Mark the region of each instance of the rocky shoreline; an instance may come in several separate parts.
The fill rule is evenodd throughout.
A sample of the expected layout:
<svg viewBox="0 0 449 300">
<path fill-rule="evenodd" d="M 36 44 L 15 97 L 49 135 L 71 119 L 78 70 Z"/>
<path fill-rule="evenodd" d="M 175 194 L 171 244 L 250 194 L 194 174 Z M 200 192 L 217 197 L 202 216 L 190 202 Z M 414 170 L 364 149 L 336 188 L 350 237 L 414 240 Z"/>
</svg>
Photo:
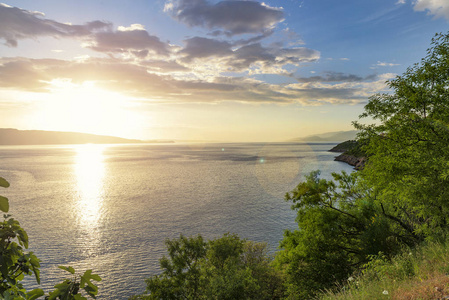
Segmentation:
<svg viewBox="0 0 449 300">
<path fill-rule="evenodd" d="M 352 166 L 357 170 L 363 169 L 364 166 L 367 160 L 367 158 L 363 156 L 357 156 L 353 154 L 351 154 L 351 150 L 352 150 L 357 147 L 357 142 L 355 141 L 348 141 L 341 143 L 329 150 L 331 152 L 340 152 L 341 154 L 335 157 L 334 160 L 344 162 Z"/>
<path fill-rule="evenodd" d="M 357 157 L 352 155 L 348 155 L 343 153 L 339 155 L 334 158 L 335 161 L 341 161 L 346 163 L 352 166 L 357 170 L 363 169 L 364 166 L 366 162 L 366 157 Z"/>
</svg>

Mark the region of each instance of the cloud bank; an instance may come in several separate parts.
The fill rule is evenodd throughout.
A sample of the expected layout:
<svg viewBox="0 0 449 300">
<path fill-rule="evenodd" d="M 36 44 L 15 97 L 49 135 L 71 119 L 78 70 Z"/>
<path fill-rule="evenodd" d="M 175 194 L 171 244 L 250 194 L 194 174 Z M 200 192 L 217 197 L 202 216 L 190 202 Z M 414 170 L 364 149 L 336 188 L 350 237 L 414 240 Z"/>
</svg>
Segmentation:
<svg viewBox="0 0 449 300">
<path fill-rule="evenodd" d="M 332 75 L 339 78 L 337 83 L 331 82 L 337 79 L 328 79 L 326 83 L 315 78 L 298 83 L 285 85 L 272 84 L 246 77 L 236 77 L 216 76 L 207 80 L 201 79 L 180 79 L 168 72 L 152 73 L 152 68 L 162 68 L 166 66 L 158 62 L 148 62 L 144 65 L 130 64 L 121 60 L 111 59 L 92 58 L 82 61 L 72 61 L 48 59 L 2 58 L 0 62 L 0 87 L 39 92 L 46 92 L 52 89 L 52 80 L 63 80 L 78 84 L 88 81 L 94 81 L 98 87 L 119 92 L 137 98 L 163 102 L 216 102 L 225 101 L 287 103 L 300 103 L 306 105 L 317 105 L 327 103 L 357 103 L 363 101 L 374 92 L 385 89 L 385 80 L 395 75 L 391 73 L 389 77 L 380 76 L 369 81 L 365 81 L 353 75 L 336 74 Z M 167 67 L 173 68 L 173 64 L 168 64 Z M 182 67 L 177 70 L 182 71 Z"/>
<path fill-rule="evenodd" d="M 21 39 L 37 39 L 41 37 L 68 38 L 77 40 L 85 47 L 95 51 L 99 56 L 73 60 L 16 58 L 0 58 L 0 88 L 44 93 L 52 90 L 54 83 L 62 80 L 76 84 L 93 81 L 98 87 L 119 92 L 142 100 L 174 103 L 236 101 L 251 103 L 267 102 L 274 103 L 300 103 L 304 105 L 351 103 L 363 102 L 371 94 L 385 89 L 385 77 L 372 75 L 363 77 L 353 74 L 326 72 L 319 76 L 296 78 L 296 83 L 272 83 L 257 79 L 256 75 L 277 75 L 292 80 L 292 70 L 320 60 L 320 52 L 294 43 L 285 45 L 281 42 L 267 44 L 263 41 L 272 35 L 277 24 L 283 21 L 283 11 L 255 1 L 222 1 L 212 4 L 205 0 L 172 0 L 165 5 L 165 11 L 175 19 L 186 24 L 211 30 L 207 36 L 193 36 L 185 39 L 182 45 L 173 45 L 148 32 L 141 23 L 113 28 L 112 22 L 94 21 L 80 25 L 66 24 L 45 18 L 44 14 L 0 4 L 0 37 L 8 47 L 16 47 Z M 236 35 L 245 35 L 237 39 Z"/>
</svg>

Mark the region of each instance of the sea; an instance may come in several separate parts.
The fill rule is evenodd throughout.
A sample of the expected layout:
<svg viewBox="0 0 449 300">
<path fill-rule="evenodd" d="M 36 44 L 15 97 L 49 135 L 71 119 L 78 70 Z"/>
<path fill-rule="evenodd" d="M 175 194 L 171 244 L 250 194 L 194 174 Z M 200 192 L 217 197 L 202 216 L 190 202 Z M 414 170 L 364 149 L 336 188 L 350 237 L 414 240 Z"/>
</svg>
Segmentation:
<svg viewBox="0 0 449 300">
<path fill-rule="evenodd" d="M 0 176 L 8 180 L 12 186 L 0 190 L 0 194 L 9 198 L 11 216 L 19 221 L 28 234 L 30 243 L 29 248 L 41 261 L 41 287 L 47 292 L 69 275 L 57 266 L 73 266 L 79 274 L 89 269 L 100 276 L 98 299 L 123 299 L 145 292 L 145 278 L 160 273 L 159 259 L 166 254 L 165 241 L 182 235 L 193 236 L 200 234 L 206 239 L 219 238 L 225 233 L 237 233 L 241 238 L 266 243 L 270 254 L 277 252 L 284 230 L 297 228 L 295 221 L 296 214 L 284 200 L 285 193 L 290 191 L 313 170 L 320 170 L 322 178 L 331 179 L 331 172 L 353 172 L 352 166 L 333 160 L 336 154 L 328 151 L 337 143 L 177 143 L 173 144 L 130 144 L 100 145 L 96 144 L 52 146 L 0 146 Z M 23 282 L 28 289 L 38 287 L 32 277 Z"/>
</svg>

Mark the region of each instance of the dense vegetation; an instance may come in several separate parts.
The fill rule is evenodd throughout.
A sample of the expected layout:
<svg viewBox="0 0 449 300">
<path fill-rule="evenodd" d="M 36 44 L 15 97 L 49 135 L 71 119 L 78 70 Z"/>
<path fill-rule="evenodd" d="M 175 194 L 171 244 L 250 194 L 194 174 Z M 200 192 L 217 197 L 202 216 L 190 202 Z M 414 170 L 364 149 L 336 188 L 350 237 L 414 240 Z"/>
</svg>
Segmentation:
<svg viewBox="0 0 449 300">
<path fill-rule="evenodd" d="M 422 62 L 408 68 L 406 72 L 388 83 L 393 93 L 375 95 L 370 98 L 360 119 L 369 118 L 376 122 L 368 125 L 354 121 L 355 127 L 359 130 L 358 141 L 369 158 L 364 170 L 351 174 L 333 174 L 335 181 L 328 181 L 318 178 L 319 173 L 313 173 L 286 196 L 298 213 L 298 230 L 291 232 L 287 231 L 281 245 L 283 249 L 275 259 L 283 267 L 289 296 L 306 299 L 325 289 L 331 289 L 346 282 L 351 275 L 360 273 L 379 252 L 387 261 L 406 247 L 413 247 L 425 241 L 445 241 L 448 230 L 449 194 L 449 91 L 449 35 L 438 34 L 432 41 L 432 45 Z"/>
<path fill-rule="evenodd" d="M 359 130 L 357 150 L 368 156 L 365 168 L 358 172 L 333 174 L 333 180 L 321 180 L 319 171 L 313 172 L 292 191 L 285 196 L 297 213 L 298 229 L 291 231 L 287 230 L 280 244 L 281 249 L 272 260 L 265 252 L 265 245 L 244 240 L 235 235 L 227 234 L 218 239 L 206 241 L 201 237 L 184 237 L 166 242 L 168 256 L 160 259 L 161 273 L 146 280 L 148 294 L 135 296 L 131 299 L 309 299 L 344 287 L 355 293 L 359 288 L 353 279 L 379 281 L 396 277 L 407 281 L 411 276 L 432 277 L 418 272 L 422 268 L 418 261 L 430 256 L 418 249 L 429 249 L 447 241 L 449 221 L 449 34 L 436 34 L 426 56 L 419 64 L 409 67 L 405 73 L 388 82 L 391 93 L 374 95 L 369 100 L 359 122 L 354 122 L 355 128 Z M 38 261 L 34 254 L 22 252 L 27 246 L 26 234 L 16 221 L 7 217 L 0 228 L 1 255 L 0 268 L 2 278 L 0 292 L 5 299 L 34 299 L 44 294 L 41 290 L 26 292 L 19 283 L 24 275 L 35 275 L 39 282 Z M 84 299 L 78 292 L 78 286 L 94 297 L 96 292 L 90 281 L 100 279 L 88 271 L 78 282 L 73 279 L 56 286 L 57 290 L 49 295 L 49 299 Z M 446 274 L 448 269 L 431 268 L 431 274 Z M 7 201 L 0 199 L 0 210 L 7 211 Z M 388 286 L 381 294 L 386 296 L 393 286 Z M 365 118 L 375 121 L 371 124 L 362 124 Z M 6 187 L 8 183 L 1 178 L 0 185 Z M 431 248 L 415 248 L 429 243 Z M 66 268 L 72 275 L 75 270 Z"/>
<path fill-rule="evenodd" d="M 282 274 L 273 268 L 269 257 L 266 252 L 266 244 L 242 240 L 236 235 L 226 234 L 223 237 L 205 242 L 201 236 L 187 238 L 182 236 L 178 239 L 166 241 L 169 257 L 164 257 L 160 261 L 163 272 L 146 280 L 148 295 L 135 296 L 131 299 L 261 299 L 279 299 L 282 295 Z"/>
</svg>

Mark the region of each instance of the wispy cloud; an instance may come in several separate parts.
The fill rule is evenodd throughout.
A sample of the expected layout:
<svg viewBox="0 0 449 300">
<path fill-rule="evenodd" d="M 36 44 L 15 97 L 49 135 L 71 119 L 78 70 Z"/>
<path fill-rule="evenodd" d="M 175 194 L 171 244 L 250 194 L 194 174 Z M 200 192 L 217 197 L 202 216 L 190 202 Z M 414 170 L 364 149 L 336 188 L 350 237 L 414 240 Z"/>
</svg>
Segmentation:
<svg viewBox="0 0 449 300">
<path fill-rule="evenodd" d="M 398 66 L 401 64 L 394 63 L 384 62 L 378 61 L 374 66 L 373 64 L 373 68 L 380 67 L 391 67 Z"/>
</svg>

